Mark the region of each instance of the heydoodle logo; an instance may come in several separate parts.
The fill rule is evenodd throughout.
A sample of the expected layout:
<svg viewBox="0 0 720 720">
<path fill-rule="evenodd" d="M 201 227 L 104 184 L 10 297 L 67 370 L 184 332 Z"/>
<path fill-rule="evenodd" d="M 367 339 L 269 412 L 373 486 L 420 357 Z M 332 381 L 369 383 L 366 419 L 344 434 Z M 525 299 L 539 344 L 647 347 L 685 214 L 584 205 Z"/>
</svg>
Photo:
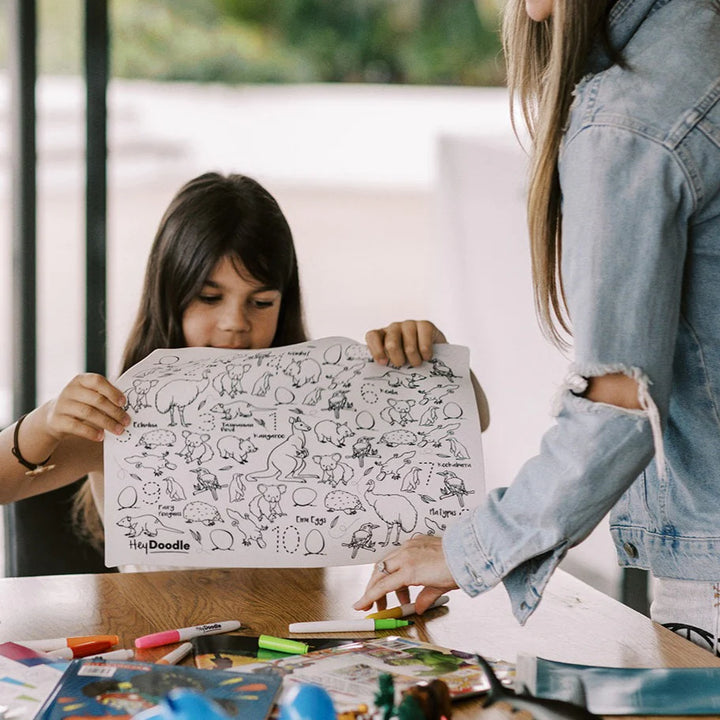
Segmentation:
<svg viewBox="0 0 720 720">
<path fill-rule="evenodd" d="M 132 550 L 138 550 L 143 551 L 147 554 L 154 553 L 179 552 L 184 553 L 190 551 L 190 544 L 183 540 L 176 540 L 172 542 L 163 542 L 153 539 L 146 541 L 131 539 L 129 542 L 129 548 Z"/>
</svg>

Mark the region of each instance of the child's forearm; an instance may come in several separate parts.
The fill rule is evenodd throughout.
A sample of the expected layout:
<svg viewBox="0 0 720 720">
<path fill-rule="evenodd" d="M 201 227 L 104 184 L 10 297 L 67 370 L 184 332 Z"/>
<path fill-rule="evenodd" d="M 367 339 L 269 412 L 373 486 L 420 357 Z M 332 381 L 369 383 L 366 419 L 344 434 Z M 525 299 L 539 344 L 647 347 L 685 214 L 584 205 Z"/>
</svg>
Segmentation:
<svg viewBox="0 0 720 720">
<path fill-rule="evenodd" d="M 47 431 L 47 404 L 36 409 L 24 417 L 17 434 L 17 443 L 15 435 L 17 422 L 0 432 L 0 504 L 4 504 L 42 493 L 70 483 L 91 471 L 102 468 L 102 444 L 83 441 L 77 438 L 71 438 L 59 441 Z M 41 472 L 34 472 L 20 461 L 13 449 L 30 465 L 38 465 Z M 42 469 L 47 459 L 46 469 Z"/>
</svg>

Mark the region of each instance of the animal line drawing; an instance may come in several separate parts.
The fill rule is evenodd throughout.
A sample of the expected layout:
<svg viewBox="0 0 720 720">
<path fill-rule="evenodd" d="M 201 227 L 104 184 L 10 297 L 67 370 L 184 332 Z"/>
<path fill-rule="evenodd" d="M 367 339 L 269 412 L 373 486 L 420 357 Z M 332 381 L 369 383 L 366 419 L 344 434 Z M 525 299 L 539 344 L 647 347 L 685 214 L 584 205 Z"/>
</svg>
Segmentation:
<svg viewBox="0 0 720 720">
<path fill-rule="evenodd" d="M 126 395 L 131 423 L 122 435 L 105 438 L 105 490 L 106 564 L 133 564 L 187 567 L 320 566 L 374 561 L 385 549 L 419 533 L 440 535 L 483 491 L 482 446 L 467 348 L 444 344 L 435 346 L 433 359 L 419 366 L 389 367 L 374 363 L 365 345 L 343 338 L 326 338 L 290 346 L 257 350 L 206 348 L 159 349 L 128 370 L 115 382 Z"/>
</svg>

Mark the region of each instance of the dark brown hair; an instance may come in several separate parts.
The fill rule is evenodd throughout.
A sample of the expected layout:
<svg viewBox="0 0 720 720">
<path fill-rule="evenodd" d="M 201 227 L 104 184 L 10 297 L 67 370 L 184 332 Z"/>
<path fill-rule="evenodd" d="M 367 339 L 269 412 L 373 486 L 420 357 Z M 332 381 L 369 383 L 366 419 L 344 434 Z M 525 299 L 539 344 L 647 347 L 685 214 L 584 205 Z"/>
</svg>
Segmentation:
<svg viewBox="0 0 720 720">
<path fill-rule="evenodd" d="M 122 363 L 122 373 L 158 348 L 178 348 L 186 345 L 182 330 L 182 317 L 189 304 L 199 293 L 218 262 L 227 257 L 241 264 L 253 278 L 267 287 L 281 291 L 281 302 L 278 323 L 272 348 L 306 341 L 297 261 L 291 230 L 277 202 L 258 182 L 244 175 L 232 174 L 225 176 L 212 172 L 192 179 L 177 192 L 161 220 L 149 256 L 139 310 L 125 347 Z M 100 550 L 103 542 L 103 526 L 87 480 L 74 498 L 73 519 L 78 532 Z"/>
<path fill-rule="evenodd" d="M 297 264 L 291 230 L 275 199 L 257 182 L 246 176 L 234 174 L 225 176 L 215 173 L 206 173 L 190 181 L 178 191 L 162 218 L 149 256 L 139 311 L 126 345 L 122 362 L 123 372 L 157 348 L 186 346 L 182 331 L 183 313 L 191 301 L 197 296 L 216 265 L 226 256 L 239 261 L 255 280 L 282 293 L 277 330 L 272 343 L 273 347 L 306 341 L 307 337 L 304 325 Z"/>
</svg>

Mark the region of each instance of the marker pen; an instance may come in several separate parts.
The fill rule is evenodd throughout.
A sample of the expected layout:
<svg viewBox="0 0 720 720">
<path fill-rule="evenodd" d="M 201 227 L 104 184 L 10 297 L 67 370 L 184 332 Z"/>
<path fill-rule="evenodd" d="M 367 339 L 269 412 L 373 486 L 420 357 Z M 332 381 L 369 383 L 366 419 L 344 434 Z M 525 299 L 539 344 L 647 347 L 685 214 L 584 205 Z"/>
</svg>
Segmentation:
<svg viewBox="0 0 720 720">
<path fill-rule="evenodd" d="M 24 640 L 14 641 L 18 644 L 36 650 L 47 652 L 67 647 L 71 647 L 89 642 L 98 641 L 108 642 L 112 646 L 118 644 L 120 638 L 116 635 L 92 635 L 88 636 L 82 636 L 55 638 L 34 640 Z"/>
<path fill-rule="evenodd" d="M 104 641 L 92 641 L 84 643 L 79 643 L 70 647 L 66 647 L 53 650 L 46 653 L 49 657 L 56 659 L 69 659 L 86 657 L 90 655 L 101 653 L 108 651 L 112 647 L 111 643 Z"/>
<path fill-rule="evenodd" d="M 228 621 L 209 623 L 192 627 L 183 628 L 158 632 L 140 637 L 135 640 L 135 646 L 138 648 L 147 648 L 160 646 L 188 640 L 198 636 L 219 634 L 236 630 L 242 625 L 239 621 Z"/>
<path fill-rule="evenodd" d="M 408 603 L 364 616 L 368 619 L 397 618 L 406 617 L 416 613 L 415 603 Z M 432 603 L 427 610 L 433 609 L 439 607 L 448 603 L 450 598 L 446 595 L 442 595 Z"/>
<path fill-rule="evenodd" d="M 185 642 L 155 662 L 158 664 L 175 665 L 188 655 L 192 650 L 192 643 L 188 642 Z"/>
<path fill-rule="evenodd" d="M 258 637 L 258 646 L 260 649 L 271 650 L 278 652 L 290 654 L 305 654 L 310 650 L 310 646 L 305 643 L 295 640 L 264 635 Z"/>
<path fill-rule="evenodd" d="M 335 620 L 331 621 L 305 622 L 293 623 L 289 625 L 289 631 L 295 633 L 332 632 L 372 631 L 376 630 L 395 629 L 413 624 L 411 621 L 392 618 L 382 619 L 366 619 Z"/>
<path fill-rule="evenodd" d="M 120 660 L 130 660 L 134 658 L 134 651 L 131 649 L 119 649 L 106 652 L 93 655 L 86 656 L 87 659 Z"/>
</svg>

